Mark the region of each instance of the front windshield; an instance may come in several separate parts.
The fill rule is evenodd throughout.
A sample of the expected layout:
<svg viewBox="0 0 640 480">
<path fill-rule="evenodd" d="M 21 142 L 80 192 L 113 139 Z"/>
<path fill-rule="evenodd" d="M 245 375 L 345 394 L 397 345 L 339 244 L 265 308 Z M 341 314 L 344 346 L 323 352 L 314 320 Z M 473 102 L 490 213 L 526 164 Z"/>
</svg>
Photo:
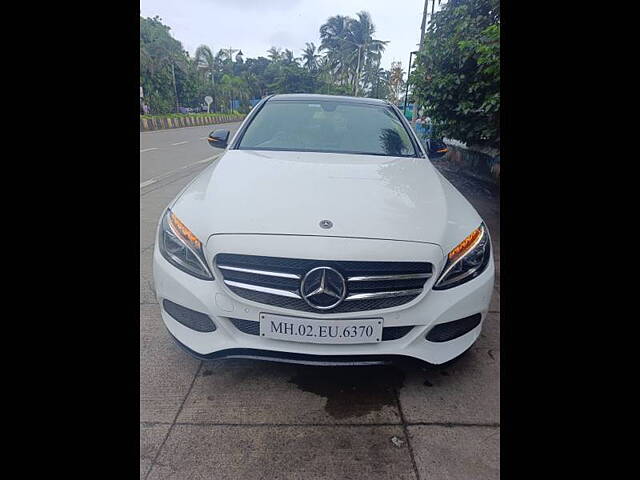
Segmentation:
<svg viewBox="0 0 640 480">
<path fill-rule="evenodd" d="M 406 130 L 390 106 L 334 101 L 293 101 L 271 100 L 266 103 L 247 128 L 237 148 L 241 149 L 344 153 L 395 156 L 418 156 Z"/>
</svg>

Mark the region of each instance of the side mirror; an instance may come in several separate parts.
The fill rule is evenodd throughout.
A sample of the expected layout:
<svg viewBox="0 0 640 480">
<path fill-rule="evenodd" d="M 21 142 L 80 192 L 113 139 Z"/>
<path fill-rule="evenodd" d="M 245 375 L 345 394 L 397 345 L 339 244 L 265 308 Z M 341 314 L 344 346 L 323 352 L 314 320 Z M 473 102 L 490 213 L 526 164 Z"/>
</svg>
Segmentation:
<svg viewBox="0 0 640 480">
<path fill-rule="evenodd" d="M 221 130 L 216 130 L 210 133 L 207 139 L 210 146 L 218 148 L 226 148 L 230 134 L 230 130 L 219 129 Z"/>
<path fill-rule="evenodd" d="M 448 149 L 447 145 L 443 142 L 438 140 L 431 140 L 429 143 L 428 155 L 430 159 L 433 159 L 441 157 L 447 153 Z"/>
</svg>

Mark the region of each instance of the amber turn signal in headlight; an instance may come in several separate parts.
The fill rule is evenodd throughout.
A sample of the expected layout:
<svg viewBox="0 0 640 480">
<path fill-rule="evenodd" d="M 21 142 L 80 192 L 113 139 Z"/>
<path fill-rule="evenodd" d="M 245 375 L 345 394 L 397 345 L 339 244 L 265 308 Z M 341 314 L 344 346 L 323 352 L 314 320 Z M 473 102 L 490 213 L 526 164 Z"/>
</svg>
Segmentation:
<svg viewBox="0 0 640 480">
<path fill-rule="evenodd" d="M 475 243 L 479 239 L 483 232 L 483 227 L 481 226 L 476 229 L 454 248 L 448 255 L 448 261 L 454 262 L 466 253 Z"/>
<path fill-rule="evenodd" d="M 488 264 L 490 257 L 490 245 L 489 236 L 485 226 L 482 224 L 474 230 L 448 253 L 446 265 L 439 279 L 433 287 L 434 290 L 443 290 L 457 286 L 471 280 L 481 274 L 485 269 Z"/>
<path fill-rule="evenodd" d="M 202 280 L 214 280 L 213 274 L 207 264 L 203 250 L 202 243 L 196 236 L 171 210 L 167 210 L 163 218 L 160 229 L 158 239 L 160 252 L 165 259 L 177 268 Z"/>
<path fill-rule="evenodd" d="M 173 212 L 170 212 L 170 220 L 171 224 L 183 238 L 191 244 L 195 248 L 200 249 L 202 245 L 198 238 L 177 218 Z"/>
</svg>

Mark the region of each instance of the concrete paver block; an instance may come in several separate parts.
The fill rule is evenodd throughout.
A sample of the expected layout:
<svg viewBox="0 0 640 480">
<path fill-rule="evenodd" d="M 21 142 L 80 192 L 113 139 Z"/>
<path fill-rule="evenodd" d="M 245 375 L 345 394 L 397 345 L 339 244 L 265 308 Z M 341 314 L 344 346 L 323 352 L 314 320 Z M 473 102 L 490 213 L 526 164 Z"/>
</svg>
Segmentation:
<svg viewBox="0 0 640 480">
<path fill-rule="evenodd" d="M 142 480 L 147 473 L 163 441 L 169 430 L 170 426 L 169 424 L 160 424 L 150 425 L 140 424 L 140 477 Z"/>
<path fill-rule="evenodd" d="M 172 422 L 176 415 L 188 392 L 200 362 L 186 354 L 178 347 L 164 330 L 157 305 L 142 305 L 141 310 L 140 363 L 140 422 Z"/>
<path fill-rule="evenodd" d="M 408 423 L 474 423 L 489 424 L 500 423 L 500 349 L 472 348 L 449 365 L 432 366 L 426 365 L 408 371 L 404 387 L 399 392 L 400 403 Z"/>
<path fill-rule="evenodd" d="M 393 436 L 404 438 L 401 426 L 361 426 L 357 427 L 317 426 L 268 426 L 256 427 L 175 425 L 148 479 L 208 479 L 225 480 L 280 479 L 294 480 L 331 479 L 372 480 L 377 479 L 412 480 L 416 479 L 407 445 L 398 448 L 390 441 Z"/>
<path fill-rule="evenodd" d="M 498 288 L 494 286 L 492 297 L 489 308 L 489 312 L 500 312 L 500 292 Z"/>
<path fill-rule="evenodd" d="M 474 480 L 498 480 L 500 476 L 500 427 L 475 427 L 409 426 L 408 429 L 419 474 L 421 479 Z"/>
<path fill-rule="evenodd" d="M 500 349 L 500 312 L 493 313 L 489 312 L 485 318 L 480 336 L 474 345 L 474 348 L 493 349 Z"/>
<path fill-rule="evenodd" d="M 148 249 L 140 253 L 140 303 L 142 304 L 157 303 L 154 291 L 152 268 L 153 249 Z"/>
</svg>

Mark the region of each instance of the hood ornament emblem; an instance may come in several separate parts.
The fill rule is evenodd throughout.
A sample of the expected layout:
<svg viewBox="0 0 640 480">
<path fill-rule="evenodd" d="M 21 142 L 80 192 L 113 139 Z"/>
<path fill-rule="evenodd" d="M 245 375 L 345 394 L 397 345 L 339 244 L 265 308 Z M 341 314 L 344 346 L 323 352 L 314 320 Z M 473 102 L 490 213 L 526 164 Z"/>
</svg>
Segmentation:
<svg viewBox="0 0 640 480">
<path fill-rule="evenodd" d="M 329 310 L 339 305 L 345 299 L 347 291 L 346 281 L 340 272 L 330 267 L 322 266 L 309 270 L 302 280 L 300 287 L 300 292 L 302 297 L 309 306 L 319 310 Z"/>
<path fill-rule="evenodd" d="M 319 222 L 319 226 L 324 229 L 329 229 L 333 227 L 333 223 L 329 220 L 322 220 Z"/>
</svg>

